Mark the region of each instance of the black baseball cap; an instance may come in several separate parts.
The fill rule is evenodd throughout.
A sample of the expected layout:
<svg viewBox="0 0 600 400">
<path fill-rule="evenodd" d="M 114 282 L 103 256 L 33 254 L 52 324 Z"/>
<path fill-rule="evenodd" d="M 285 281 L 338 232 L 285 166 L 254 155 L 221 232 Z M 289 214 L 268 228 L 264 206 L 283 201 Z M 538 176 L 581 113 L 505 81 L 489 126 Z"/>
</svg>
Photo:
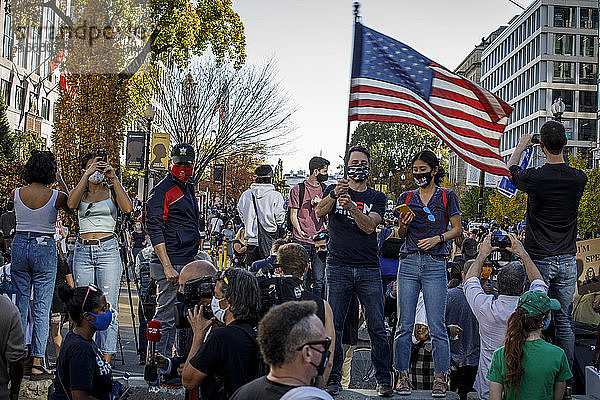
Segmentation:
<svg viewBox="0 0 600 400">
<path fill-rule="evenodd" d="M 477 247 L 477 242 L 475 239 L 471 238 L 466 238 L 463 242 L 462 247 L 462 251 L 464 255 L 465 255 L 467 259 L 471 259 L 476 258 L 478 252 Z"/>
<path fill-rule="evenodd" d="M 185 163 L 194 163 L 195 159 L 195 154 L 194 150 L 192 146 L 186 143 L 179 143 L 172 148 L 171 154 L 171 158 L 174 164 Z"/>
<path fill-rule="evenodd" d="M 273 177 L 274 175 L 273 170 L 271 166 L 267 164 L 265 164 L 260 166 L 255 169 L 255 174 L 260 178 Z"/>
</svg>

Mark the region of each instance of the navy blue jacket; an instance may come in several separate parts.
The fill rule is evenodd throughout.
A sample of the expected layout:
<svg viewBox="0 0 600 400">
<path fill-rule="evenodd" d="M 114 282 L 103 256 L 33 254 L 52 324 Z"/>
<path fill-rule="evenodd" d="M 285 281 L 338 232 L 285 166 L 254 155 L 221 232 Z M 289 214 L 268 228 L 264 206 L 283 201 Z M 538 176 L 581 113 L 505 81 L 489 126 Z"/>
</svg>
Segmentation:
<svg viewBox="0 0 600 400">
<path fill-rule="evenodd" d="M 170 260 L 173 265 L 184 265 L 192 261 L 197 254 L 200 242 L 199 225 L 199 214 L 198 203 L 195 196 L 193 182 L 191 178 L 185 185 L 177 179 L 169 172 L 168 175 L 153 188 L 148 199 L 147 218 L 147 229 L 153 247 L 164 242 Z M 152 262 L 159 263 L 158 258 L 154 252 Z"/>
</svg>

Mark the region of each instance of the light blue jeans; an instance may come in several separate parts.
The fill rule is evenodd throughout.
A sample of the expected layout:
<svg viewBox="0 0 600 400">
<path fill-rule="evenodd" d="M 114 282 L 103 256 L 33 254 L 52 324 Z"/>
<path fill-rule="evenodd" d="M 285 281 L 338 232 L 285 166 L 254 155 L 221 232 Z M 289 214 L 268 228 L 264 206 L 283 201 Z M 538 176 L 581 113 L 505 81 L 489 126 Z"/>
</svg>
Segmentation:
<svg viewBox="0 0 600 400">
<path fill-rule="evenodd" d="M 412 343 L 411 338 L 414 327 L 416 308 L 420 290 L 422 290 L 429 330 L 433 348 L 434 372 L 439 373 L 447 373 L 450 368 L 450 352 L 449 341 L 445 321 L 447 289 L 446 260 L 435 258 L 426 253 L 417 252 L 411 254 L 404 258 L 400 259 L 397 277 L 397 305 L 398 321 L 396 333 L 394 340 L 394 369 L 400 371 L 409 369 Z"/>
<path fill-rule="evenodd" d="M 31 288 L 33 287 L 34 294 L 32 307 L 33 329 L 31 351 L 31 357 L 44 358 L 49 334 L 50 312 L 54 290 L 57 268 L 57 251 L 55 240 L 51 237 L 38 237 L 20 234 L 16 234 L 12 242 L 11 255 L 11 280 L 17 292 L 17 304 L 20 314 L 23 329 L 26 335 L 27 329 L 28 312 L 30 305 Z"/>
<path fill-rule="evenodd" d="M 573 330 L 571 312 L 577 276 L 577 269 L 575 256 L 570 255 L 557 255 L 534 261 L 549 288 L 548 292 L 548 296 L 559 301 L 561 305 L 561 309 L 552 312 L 552 319 L 554 323 L 556 344 L 564 350 L 571 368 L 572 369 L 574 358 L 575 335 Z"/>
<path fill-rule="evenodd" d="M 105 354 L 116 354 L 118 331 L 118 301 L 121 277 L 123 269 L 117 239 L 114 238 L 97 245 L 85 245 L 77 242 L 74 253 L 73 264 L 73 274 L 76 287 L 86 287 L 90 283 L 95 284 L 104 294 L 113 311 L 113 318 L 109 328 L 105 331 L 98 331 L 95 336 L 96 343 L 100 351 Z"/>
</svg>

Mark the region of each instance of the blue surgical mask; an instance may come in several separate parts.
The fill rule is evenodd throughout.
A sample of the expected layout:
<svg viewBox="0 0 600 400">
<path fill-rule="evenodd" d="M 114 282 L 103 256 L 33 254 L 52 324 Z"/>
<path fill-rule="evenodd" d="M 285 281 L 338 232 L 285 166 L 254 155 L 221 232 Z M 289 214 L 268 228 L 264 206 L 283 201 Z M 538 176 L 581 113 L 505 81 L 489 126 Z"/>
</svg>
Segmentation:
<svg viewBox="0 0 600 400">
<path fill-rule="evenodd" d="M 105 314 L 98 315 L 90 312 L 89 314 L 94 316 L 97 320 L 94 322 L 89 321 L 91 325 L 95 327 L 97 330 L 102 331 L 107 330 L 112 320 L 112 310 L 108 309 Z"/>
<path fill-rule="evenodd" d="M 551 321 L 551 317 L 549 316 L 548 316 L 545 321 L 543 327 L 542 325 L 542 330 L 547 330 L 549 327 Z"/>
</svg>

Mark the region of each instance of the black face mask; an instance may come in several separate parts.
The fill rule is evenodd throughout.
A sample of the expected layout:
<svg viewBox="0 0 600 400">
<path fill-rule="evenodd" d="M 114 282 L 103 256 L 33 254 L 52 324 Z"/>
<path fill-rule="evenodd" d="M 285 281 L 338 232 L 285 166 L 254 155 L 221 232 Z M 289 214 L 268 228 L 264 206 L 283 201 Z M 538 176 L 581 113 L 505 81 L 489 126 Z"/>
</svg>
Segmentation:
<svg viewBox="0 0 600 400">
<path fill-rule="evenodd" d="M 417 186 L 421 187 L 425 187 L 429 186 L 429 185 L 433 179 L 433 174 L 432 176 L 431 170 L 430 172 L 422 173 L 413 173 L 413 178 Z"/>
<path fill-rule="evenodd" d="M 326 262 L 327 255 L 327 251 L 326 250 L 324 251 L 317 251 L 317 254 L 320 260 L 324 263 Z"/>
<path fill-rule="evenodd" d="M 324 174 L 318 173 L 316 179 L 317 177 L 317 181 L 321 183 L 327 181 L 328 179 L 328 174 Z"/>
<path fill-rule="evenodd" d="M 317 370 L 317 372 L 318 376 L 322 376 L 324 374 L 330 355 L 331 354 L 329 350 L 323 352 L 311 346 L 310 347 L 311 349 L 320 353 L 321 355 L 321 359 L 319 364 L 318 365 L 314 364 L 311 360 L 310 364 L 314 366 Z"/>
<path fill-rule="evenodd" d="M 176 298 L 178 302 L 182 302 L 182 304 L 185 300 L 185 297 L 183 293 L 180 293 L 178 290 L 176 293 Z"/>
<path fill-rule="evenodd" d="M 365 181 L 368 177 L 370 172 L 369 167 L 368 167 L 364 165 L 360 165 L 356 166 L 348 166 L 348 176 L 353 180 L 357 182 L 361 182 Z"/>
</svg>

